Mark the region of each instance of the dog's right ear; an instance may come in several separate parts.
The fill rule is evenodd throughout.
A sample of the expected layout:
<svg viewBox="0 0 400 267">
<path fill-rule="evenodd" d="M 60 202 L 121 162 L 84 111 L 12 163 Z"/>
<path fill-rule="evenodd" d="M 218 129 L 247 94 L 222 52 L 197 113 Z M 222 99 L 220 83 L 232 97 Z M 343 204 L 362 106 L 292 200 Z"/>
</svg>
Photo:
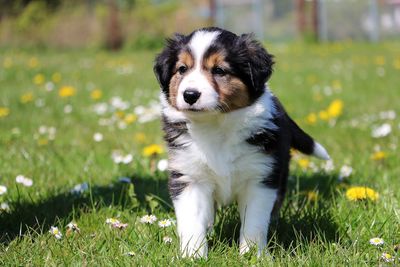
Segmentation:
<svg viewBox="0 0 400 267">
<path fill-rule="evenodd" d="M 169 85 L 174 69 L 176 63 L 178 59 L 178 54 L 184 44 L 185 36 L 180 34 L 176 34 L 171 38 L 166 39 L 166 45 L 163 51 L 157 56 L 155 60 L 155 64 L 153 69 L 159 83 L 163 92 L 165 93 L 168 98 L 169 94 Z"/>
</svg>

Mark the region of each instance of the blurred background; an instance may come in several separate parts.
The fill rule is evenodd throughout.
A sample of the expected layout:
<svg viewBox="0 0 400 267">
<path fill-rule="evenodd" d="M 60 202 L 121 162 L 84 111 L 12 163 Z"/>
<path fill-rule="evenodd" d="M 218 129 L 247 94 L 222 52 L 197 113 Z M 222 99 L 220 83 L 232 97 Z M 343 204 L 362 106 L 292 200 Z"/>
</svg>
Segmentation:
<svg viewBox="0 0 400 267">
<path fill-rule="evenodd" d="M 400 34 L 400 0 L 192 0 L 188 1 L 176 0 L 15 0 L 0 0 L 0 46 L 68 48 L 105 48 L 115 50 L 123 48 L 134 49 L 161 47 L 164 38 L 175 32 L 190 33 L 194 28 L 214 25 L 228 29 L 237 33 L 254 32 L 258 38 L 272 42 L 285 42 L 295 40 L 302 40 L 309 42 L 356 40 L 375 42 L 382 40 L 398 38 Z"/>
</svg>

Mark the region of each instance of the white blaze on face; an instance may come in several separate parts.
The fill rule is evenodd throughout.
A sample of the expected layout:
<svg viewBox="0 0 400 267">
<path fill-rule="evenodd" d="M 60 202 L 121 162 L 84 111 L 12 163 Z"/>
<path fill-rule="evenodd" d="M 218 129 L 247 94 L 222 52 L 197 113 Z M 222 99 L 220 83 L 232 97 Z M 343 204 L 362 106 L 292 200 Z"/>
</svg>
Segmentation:
<svg viewBox="0 0 400 267">
<path fill-rule="evenodd" d="M 210 32 L 204 31 L 198 31 L 193 36 L 189 44 L 190 49 L 195 61 L 194 67 L 190 70 L 186 77 L 184 77 L 178 88 L 177 105 L 178 109 L 212 109 L 216 107 L 218 103 L 218 94 L 202 71 L 202 61 L 205 53 L 220 33 L 219 31 Z M 184 91 L 189 88 L 197 90 L 201 93 L 200 98 L 192 105 L 187 104 L 183 97 Z"/>
</svg>

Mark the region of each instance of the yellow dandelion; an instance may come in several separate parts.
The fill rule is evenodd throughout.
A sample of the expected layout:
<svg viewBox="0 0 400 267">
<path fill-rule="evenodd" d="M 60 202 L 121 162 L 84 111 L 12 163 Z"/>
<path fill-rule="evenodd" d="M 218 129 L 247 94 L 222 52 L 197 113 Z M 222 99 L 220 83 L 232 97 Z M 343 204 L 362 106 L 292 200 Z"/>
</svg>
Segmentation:
<svg viewBox="0 0 400 267">
<path fill-rule="evenodd" d="M 45 80 L 45 76 L 44 75 L 39 73 L 40 74 L 36 74 L 33 79 L 33 83 L 37 85 L 41 85 L 44 84 Z"/>
<path fill-rule="evenodd" d="M 32 92 L 28 92 L 26 93 L 22 95 L 21 94 L 20 101 L 20 102 L 24 104 L 29 102 L 33 101 L 33 99 L 34 97 Z"/>
<path fill-rule="evenodd" d="M 144 156 L 148 157 L 157 155 L 162 153 L 163 152 L 163 148 L 160 145 L 156 144 L 151 144 L 153 145 L 146 146 L 143 150 L 142 152 Z"/>
<path fill-rule="evenodd" d="M 308 75 L 307 78 L 308 85 L 309 84 L 315 84 L 317 82 L 317 78 L 316 76 L 311 74 L 312 75 Z"/>
<path fill-rule="evenodd" d="M 370 188 L 366 187 L 351 187 L 346 191 L 346 195 L 347 199 L 352 201 L 363 200 L 370 200 L 375 201 L 379 198 L 379 194 L 377 192 Z"/>
<path fill-rule="evenodd" d="M 12 58 L 8 57 L 6 57 L 3 62 L 3 67 L 6 69 L 12 67 L 13 63 L 13 62 Z"/>
<path fill-rule="evenodd" d="M 125 112 L 123 111 L 116 111 L 115 114 L 117 117 L 121 119 L 125 117 Z"/>
<path fill-rule="evenodd" d="M 10 112 L 9 108 L 5 107 L 0 107 L 0 118 L 8 116 Z"/>
<path fill-rule="evenodd" d="M 145 134 L 142 132 L 138 132 L 140 133 L 136 133 L 134 137 L 134 140 L 138 143 L 145 143 L 147 139 Z"/>
<path fill-rule="evenodd" d="M 37 144 L 40 146 L 44 146 L 48 144 L 49 142 L 49 140 L 45 138 L 40 138 L 37 140 Z"/>
<path fill-rule="evenodd" d="M 332 83 L 332 88 L 336 90 L 338 90 L 342 88 L 342 86 L 340 80 L 333 80 Z"/>
<path fill-rule="evenodd" d="M 343 105 L 343 101 L 338 99 L 335 99 L 337 100 L 332 101 L 329 106 L 327 110 L 328 116 L 332 118 L 336 118 L 342 114 Z"/>
<path fill-rule="evenodd" d="M 308 191 L 307 194 L 307 198 L 309 201 L 313 201 L 313 202 L 317 201 L 318 197 L 318 192 L 314 191 Z"/>
<path fill-rule="evenodd" d="M 398 58 L 394 60 L 393 63 L 393 67 L 398 70 L 400 69 L 400 58 Z"/>
<path fill-rule="evenodd" d="M 90 95 L 91 99 L 96 100 L 100 99 L 102 96 L 102 91 L 98 89 L 96 89 L 92 91 Z"/>
<path fill-rule="evenodd" d="M 299 166 L 303 169 L 307 169 L 309 167 L 310 163 L 309 159 L 306 158 L 302 158 L 297 161 L 297 162 Z"/>
<path fill-rule="evenodd" d="M 329 113 L 325 110 L 323 110 L 319 112 L 318 115 L 320 119 L 325 121 L 329 120 L 330 116 L 329 118 Z"/>
<path fill-rule="evenodd" d="M 376 161 L 380 161 L 386 158 L 387 156 L 385 152 L 383 151 L 378 151 L 374 153 L 371 157 L 371 159 Z"/>
<path fill-rule="evenodd" d="M 314 113 L 310 113 L 306 118 L 306 120 L 307 124 L 314 125 L 316 123 L 317 119 L 317 115 Z"/>
<path fill-rule="evenodd" d="M 377 56 L 374 61 L 376 65 L 380 65 L 381 66 L 385 64 L 385 57 L 383 56 Z"/>
<path fill-rule="evenodd" d="M 61 81 L 62 77 L 60 73 L 58 72 L 54 73 L 53 72 L 51 79 L 52 77 L 52 81 L 55 83 L 59 83 Z"/>
<path fill-rule="evenodd" d="M 74 87 L 70 86 L 62 86 L 59 90 L 59 96 L 65 98 L 73 96 L 76 94 L 76 89 Z"/>
<path fill-rule="evenodd" d="M 28 65 L 28 67 L 32 69 L 38 67 L 39 63 L 38 59 L 35 57 L 31 57 L 33 58 L 30 58 L 27 65 Z"/>
<path fill-rule="evenodd" d="M 136 121 L 137 120 L 137 116 L 135 114 L 129 113 L 131 114 L 127 114 L 124 118 L 124 122 L 127 124 L 130 124 Z"/>
</svg>

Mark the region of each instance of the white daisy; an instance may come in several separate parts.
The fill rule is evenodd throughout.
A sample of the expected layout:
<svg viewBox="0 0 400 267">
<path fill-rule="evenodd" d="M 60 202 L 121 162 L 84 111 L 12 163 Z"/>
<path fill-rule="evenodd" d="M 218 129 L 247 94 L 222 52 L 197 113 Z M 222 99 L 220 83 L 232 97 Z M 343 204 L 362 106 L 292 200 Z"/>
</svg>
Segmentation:
<svg viewBox="0 0 400 267">
<path fill-rule="evenodd" d="M 93 140 L 96 142 L 101 142 L 103 139 L 103 134 L 102 134 L 98 132 L 96 132 L 93 136 Z"/>
<path fill-rule="evenodd" d="M 27 187 L 28 187 L 32 186 L 33 182 L 32 179 L 26 177 L 22 175 L 18 175 L 16 178 L 16 182 L 22 184 Z"/>
<path fill-rule="evenodd" d="M 387 253 L 382 253 L 381 258 L 383 261 L 388 262 L 393 262 L 394 260 L 394 258 L 391 254 Z"/>
<path fill-rule="evenodd" d="M 66 226 L 68 230 L 73 231 L 80 232 L 80 230 L 76 223 L 72 222 L 70 222 L 70 224 L 69 222 L 67 226 Z"/>
<path fill-rule="evenodd" d="M 51 229 L 49 231 L 56 239 L 60 239 L 62 238 L 62 234 L 61 232 L 58 228 L 58 227 L 51 226 Z"/>
<path fill-rule="evenodd" d="M 165 171 L 168 167 L 168 160 L 166 159 L 162 159 L 158 162 L 157 167 L 157 169 L 160 171 Z"/>
<path fill-rule="evenodd" d="M 3 212 L 7 212 L 10 211 L 10 207 L 8 203 L 6 202 L 4 202 L 0 204 L 0 212 L 5 211 Z"/>
<path fill-rule="evenodd" d="M 340 170 L 339 177 L 339 179 L 340 181 L 350 176 L 353 170 L 352 167 L 351 167 L 347 165 L 343 165 Z"/>
<path fill-rule="evenodd" d="M 382 245 L 384 244 L 384 240 L 382 238 L 376 237 L 375 238 L 371 238 L 369 241 L 370 244 L 373 245 L 377 246 Z"/>
<path fill-rule="evenodd" d="M 385 123 L 373 129 L 371 135 L 374 138 L 379 138 L 384 137 L 390 134 L 392 130 L 391 125 L 387 123 Z"/>
<path fill-rule="evenodd" d="M 0 195 L 2 195 L 6 193 L 7 191 L 7 187 L 3 185 L 0 185 Z"/>
<path fill-rule="evenodd" d="M 164 228 L 171 226 L 171 221 L 168 219 L 163 219 L 165 220 L 160 220 L 158 223 L 159 227 Z"/>
<path fill-rule="evenodd" d="M 115 218 L 107 218 L 106 220 L 106 224 L 111 224 L 111 225 L 115 224 L 119 224 L 121 222 Z"/>
<path fill-rule="evenodd" d="M 158 218 L 154 215 L 143 215 L 145 216 L 141 217 L 140 222 L 142 223 L 153 224 L 157 219 Z"/>
</svg>

